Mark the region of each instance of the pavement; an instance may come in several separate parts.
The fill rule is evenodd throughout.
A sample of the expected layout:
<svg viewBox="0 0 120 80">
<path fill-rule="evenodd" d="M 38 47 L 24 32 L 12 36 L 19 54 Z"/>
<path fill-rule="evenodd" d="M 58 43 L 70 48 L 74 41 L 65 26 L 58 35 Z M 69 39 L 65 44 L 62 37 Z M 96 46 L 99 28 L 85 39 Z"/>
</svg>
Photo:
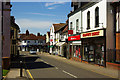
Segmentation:
<svg viewBox="0 0 120 80">
<path fill-rule="evenodd" d="M 65 80 L 70 78 L 78 78 L 82 79 L 87 78 L 87 79 L 91 78 L 93 80 L 100 80 L 100 78 L 104 80 L 118 80 L 119 77 L 119 80 L 120 80 L 120 71 L 106 68 L 100 67 L 93 65 L 69 60 L 63 57 L 61 57 L 57 55 L 50 55 L 47 53 L 37 53 L 37 55 L 30 55 L 27 53 L 22 53 L 22 55 L 26 55 L 24 57 L 25 65 L 23 71 L 23 77 L 20 77 L 20 71 L 19 67 L 21 67 L 13 61 L 13 63 L 9 72 L 4 80 L 29 80 L 29 79 L 33 80 L 37 79 L 38 80 L 41 78 L 65 78 Z"/>
<path fill-rule="evenodd" d="M 3 80 L 28 80 L 28 77 L 25 69 L 23 67 L 22 72 L 22 77 L 20 77 L 20 62 L 18 62 L 22 59 L 20 57 L 16 57 L 18 58 L 13 58 L 15 59 L 11 60 L 11 63 L 10 68 L 11 66 L 10 70 L 6 76 L 4 76 Z"/>
</svg>

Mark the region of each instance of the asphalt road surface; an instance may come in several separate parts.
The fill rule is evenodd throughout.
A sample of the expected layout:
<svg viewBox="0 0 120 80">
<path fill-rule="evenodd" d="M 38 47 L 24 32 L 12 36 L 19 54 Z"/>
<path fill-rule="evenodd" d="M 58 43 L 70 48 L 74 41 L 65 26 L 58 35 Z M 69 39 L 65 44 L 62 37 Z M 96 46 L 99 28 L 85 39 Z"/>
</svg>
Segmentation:
<svg viewBox="0 0 120 80">
<path fill-rule="evenodd" d="M 33 80 L 45 78 L 49 80 L 50 79 L 56 79 L 54 80 L 59 79 L 57 80 L 61 79 L 65 80 L 69 79 L 69 80 L 73 79 L 77 80 L 75 79 L 83 80 L 81 79 L 87 80 L 85 79 L 94 80 L 116 80 L 114 79 L 113 79 L 110 77 L 103 75 L 87 70 L 83 69 L 79 67 L 73 66 L 75 65 L 68 64 L 60 60 L 56 60 L 56 59 L 49 57 L 51 56 L 39 55 L 27 55 L 24 57 L 24 61 L 26 70 L 32 79 Z"/>
</svg>

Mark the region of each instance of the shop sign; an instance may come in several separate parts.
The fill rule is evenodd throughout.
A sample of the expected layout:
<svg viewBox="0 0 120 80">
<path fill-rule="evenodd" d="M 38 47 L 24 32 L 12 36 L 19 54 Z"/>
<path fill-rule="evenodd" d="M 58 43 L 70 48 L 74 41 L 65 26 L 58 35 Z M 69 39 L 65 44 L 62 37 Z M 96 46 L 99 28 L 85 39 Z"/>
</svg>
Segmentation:
<svg viewBox="0 0 120 80">
<path fill-rule="evenodd" d="M 57 38 L 56 41 L 59 41 Z"/>
<path fill-rule="evenodd" d="M 68 30 L 68 34 L 73 34 L 73 30 Z"/>
<path fill-rule="evenodd" d="M 104 36 L 104 30 L 97 30 L 99 31 L 95 31 L 86 33 L 81 33 L 81 38 L 86 38 L 93 37 L 97 37 Z"/>
<path fill-rule="evenodd" d="M 80 35 L 75 35 L 77 36 L 70 36 L 68 37 L 68 41 L 72 41 L 81 40 L 80 37 Z"/>
<path fill-rule="evenodd" d="M 53 42 L 53 39 L 50 39 L 51 42 Z"/>
</svg>

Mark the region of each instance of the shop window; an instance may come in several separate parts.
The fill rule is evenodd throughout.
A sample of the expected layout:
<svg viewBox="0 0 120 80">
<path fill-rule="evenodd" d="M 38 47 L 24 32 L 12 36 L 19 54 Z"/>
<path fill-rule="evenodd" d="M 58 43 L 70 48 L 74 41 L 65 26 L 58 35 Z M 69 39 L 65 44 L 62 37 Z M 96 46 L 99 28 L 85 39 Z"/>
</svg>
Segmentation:
<svg viewBox="0 0 120 80">
<path fill-rule="evenodd" d="M 87 29 L 90 29 L 90 11 L 88 11 L 87 14 Z"/>
<path fill-rule="evenodd" d="M 70 22 L 70 30 L 72 30 L 72 22 Z"/>
<path fill-rule="evenodd" d="M 89 51 L 87 46 L 84 46 L 83 58 L 83 60 L 89 61 L 88 60 L 88 51 Z"/>
<path fill-rule="evenodd" d="M 99 27 L 99 7 L 96 7 L 95 12 L 95 27 Z"/>
<path fill-rule="evenodd" d="M 94 61 L 94 51 L 93 46 L 88 47 L 90 48 L 89 51 L 89 61 Z"/>
<path fill-rule="evenodd" d="M 30 41 L 27 41 L 27 43 L 30 43 Z"/>
<path fill-rule="evenodd" d="M 98 44 L 97 46 L 96 44 L 95 55 L 95 63 L 100 65 L 104 65 L 104 45 Z"/>
<path fill-rule="evenodd" d="M 79 45 L 75 45 L 74 47 L 73 45 L 73 54 L 74 52 L 73 56 L 77 58 L 81 58 L 80 50 L 80 46 Z"/>
<path fill-rule="evenodd" d="M 78 32 L 79 28 L 79 19 L 77 19 L 76 22 L 76 32 Z"/>
</svg>

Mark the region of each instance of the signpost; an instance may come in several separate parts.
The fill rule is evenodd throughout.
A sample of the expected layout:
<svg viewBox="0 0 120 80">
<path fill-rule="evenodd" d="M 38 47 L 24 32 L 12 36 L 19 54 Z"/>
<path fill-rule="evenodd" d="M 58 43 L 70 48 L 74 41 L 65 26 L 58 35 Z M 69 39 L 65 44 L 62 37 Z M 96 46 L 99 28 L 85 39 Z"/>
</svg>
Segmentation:
<svg viewBox="0 0 120 80">
<path fill-rule="evenodd" d="M 2 80 L 2 0 L 0 0 L 0 80 Z"/>
</svg>

